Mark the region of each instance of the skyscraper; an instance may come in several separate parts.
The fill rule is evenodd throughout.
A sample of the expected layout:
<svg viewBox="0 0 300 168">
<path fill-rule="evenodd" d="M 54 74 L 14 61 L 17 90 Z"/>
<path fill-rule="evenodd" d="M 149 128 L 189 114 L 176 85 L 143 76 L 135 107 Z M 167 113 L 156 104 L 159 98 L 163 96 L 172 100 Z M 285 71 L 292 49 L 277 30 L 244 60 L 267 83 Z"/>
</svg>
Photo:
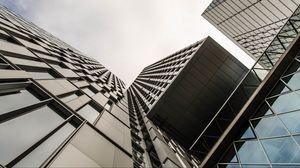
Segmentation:
<svg viewBox="0 0 300 168">
<path fill-rule="evenodd" d="M 299 2 L 295 0 L 268 0 L 252 1 L 214 0 L 203 15 L 257 60 L 251 69 L 248 69 L 212 39 L 208 37 L 174 53 L 146 67 L 126 91 L 124 83 L 97 61 L 89 57 L 47 32 L 0 5 L 0 167 L 158 167 L 215 167 L 240 168 L 266 167 L 283 168 L 300 166 L 300 54 L 300 34 L 300 13 Z"/>
<path fill-rule="evenodd" d="M 212 39 L 212 38 L 208 37 L 179 51 L 167 57 L 144 68 L 134 82 L 130 87 L 129 91 L 137 93 L 136 99 L 141 105 L 143 110 L 141 112 L 160 128 L 186 148 L 189 149 L 217 111 L 232 92 L 237 85 L 243 78 L 248 70 L 245 66 L 219 45 Z"/>
<path fill-rule="evenodd" d="M 283 36 L 289 35 L 287 31 L 298 27 L 297 20 L 291 19 L 291 15 L 299 13 L 297 9 L 300 4 L 300 0 L 271 0 L 273 1 L 265 0 L 244 1 L 226 0 L 214 0 L 212 2 L 202 15 L 206 19 L 235 43 L 256 60 L 265 52 L 267 48 L 285 24 L 287 24 L 291 27 L 288 28 Z M 270 61 L 276 62 L 279 56 L 270 56 Z M 286 41 L 276 40 L 280 43 L 286 43 Z M 265 64 L 264 59 L 260 63 Z M 270 54 L 275 54 L 270 51 Z"/>
<path fill-rule="evenodd" d="M 40 28 L 8 10 L 8 9 L 0 5 L 0 137 L 0 167 L 140 167 L 194 167 L 199 164 L 198 160 L 190 154 L 175 141 L 171 139 L 149 120 L 141 115 L 135 93 L 127 92 L 122 81 L 98 62 Z"/>
<path fill-rule="evenodd" d="M 0 5 L 0 132 L 0 167 L 37 167 L 41 166 L 60 167 L 133 167 L 132 155 L 137 153 L 131 143 L 133 139 L 130 129 L 130 124 L 124 83 L 107 69 L 95 60 L 87 56 L 33 24 L 14 14 Z"/>
</svg>

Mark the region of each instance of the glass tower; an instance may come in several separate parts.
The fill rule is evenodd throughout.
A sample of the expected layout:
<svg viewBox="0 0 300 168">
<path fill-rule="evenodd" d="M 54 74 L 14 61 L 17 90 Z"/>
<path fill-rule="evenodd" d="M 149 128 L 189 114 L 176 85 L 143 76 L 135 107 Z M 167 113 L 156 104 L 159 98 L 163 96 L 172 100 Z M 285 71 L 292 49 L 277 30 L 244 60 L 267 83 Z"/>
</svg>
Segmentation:
<svg viewBox="0 0 300 168">
<path fill-rule="evenodd" d="M 300 4 L 300 0 L 243 0 L 239 1 L 233 0 L 214 0 L 205 11 L 202 15 L 205 18 L 218 29 L 239 46 L 246 52 L 256 60 L 262 55 L 278 33 L 287 22 L 289 22 L 289 18 L 293 15 Z M 293 20 L 292 22 L 287 24 L 292 24 Z M 299 26 L 296 24 L 297 28 Z"/>
<path fill-rule="evenodd" d="M 0 168 L 17 167 L 132 167 L 141 168 L 145 167 L 164 168 L 175 167 L 260 168 L 264 167 L 283 168 L 300 167 L 300 34 L 300 15 L 299 0 L 214 0 L 202 15 L 243 49 L 257 61 L 252 68 L 248 69 L 212 39 L 208 37 L 184 48 L 144 68 L 130 87 L 126 90 L 124 82 L 94 59 L 89 57 L 42 29 L 0 5 Z"/>
</svg>

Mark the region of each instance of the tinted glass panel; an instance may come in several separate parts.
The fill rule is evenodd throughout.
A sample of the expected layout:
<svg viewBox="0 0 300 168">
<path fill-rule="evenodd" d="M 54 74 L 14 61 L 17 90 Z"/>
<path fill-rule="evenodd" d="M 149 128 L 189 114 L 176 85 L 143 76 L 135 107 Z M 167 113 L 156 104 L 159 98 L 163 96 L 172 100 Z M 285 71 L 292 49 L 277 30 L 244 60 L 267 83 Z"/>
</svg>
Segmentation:
<svg viewBox="0 0 300 168">
<path fill-rule="evenodd" d="M 51 154 L 51 153 L 55 151 L 55 150 L 75 129 L 75 127 L 68 123 L 64 126 L 48 139 L 37 148 L 28 155 L 15 166 L 18 167 L 39 167 Z"/>
<path fill-rule="evenodd" d="M 272 116 L 274 117 L 270 117 L 264 118 L 260 120 L 253 120 L 252 123 L 255 129 L 255 131 L 259 137 L 266 137 L 275 136 L 288 135 L 288 133 L 284 127 L 284 126 L 281 121 L 276 117 L 278 116 Z"/>
<path fill-rule="evenodd" d="M 68 102 L 76 98 L 77 98 L 79 97 L 75 94 L 71 94 L 73 95 L 69 95 L 65 97 L 61 98 L 61 101 L 66 102 Z"/>
<path fill-rule="evenodd" d="M 291 89 L 295 90 L 300 89 L 300 73 L 297 73 L 292 76 L 287 77 L 283 79 Z"/>
<path fill-rule="evenodd" d="M 291 137 L 283 137 L 285 138 L 280 138 L 263 140 L 262 139 L 262 143 L 271 162 L 276 163 L 300 163 L 300 153 L 299 146 L 295 143 Z"/>
<path fill-rule="evenodd" d="M 249 126 L 248 128 L 242 136 L 241 139 L 244 139 L 255 138 L 255 136 L 251 128 Z"/>
<path fill-rule="evenodd" d="M 88 167 L 92 168 L 101 167 L 95 161 L 82 152 L 77 148 L 71 144 L 69 144 L 53 163 L 50 167 L 58 168 L 59 167 L 81 167 L 79 168 Z"/>
<path fill-rule="evenodd" d="M 32 78 L 35 79 L 54 79 L 54 77 L 47 72 L 29 72 Z"/>
<path fill-rule="evenodd" d="M 279 114 L 279 118 L 283 121 L 284 124 L 292 134 L 300 133 L 300 111 L 295 112 L 289 113 L 288 113 L 280 115 Z"/>
<path fill-rule="evenodd" d="M 0 96 L 0 114 L 1 114 L 14 110 L 39 102 L 39 99 L 32 95 L 29 91 L 25 90 L 21 90 L 21 91 L 7 95 Z"/>
<path fill-rule="evenodd" d="M 238 155 L 241 163 L 268 163 L 268 161 L 265 155 L 261 146 L 258 141 L 247 141 L 243 143 L 236 143 L 236 146 L 238 151 Z"/>
<path fill-rule="evenodd" d="M 78 115 L 79 114 L 84 118 L 91 123 L 93 123 L 99 114 L 99 112 L 90 105 L 89 104 L 85 106 L 78 111 Z"/>
<path fill-rule="evenodd" d="M 87 95 L 91 96 L 91 97 L 95 95 L 95 93 L 88 88 L 85 88 L 81 90 L 84 91 Z"/>
<path fill-rule="evenodd" d="M 295 93 L 300 93 L 299 91 L 297 92 L 293 92 L 279 96 L 278 98 L 273 98 L 275 99 L 268 100 L 272 106 L 274 110 L 274 112 L 279 113 L 286 112 L 294 110 L 300 109 L 300 96 L 297 94 Z"/>
<path fill-rule="evenodd" d="M 63 122 L 63 118 L 62 118 L 56 113 L 48 107 L 46 106 L 24 115 L 20 116 L 16 118 L 0 124 L 0 136 L 1 134 L 0 143 L 0 164 L 4 165 L 8 163 L 13 159 L 20 154 L 55 128 L 61 123 Z"/>
</svg>

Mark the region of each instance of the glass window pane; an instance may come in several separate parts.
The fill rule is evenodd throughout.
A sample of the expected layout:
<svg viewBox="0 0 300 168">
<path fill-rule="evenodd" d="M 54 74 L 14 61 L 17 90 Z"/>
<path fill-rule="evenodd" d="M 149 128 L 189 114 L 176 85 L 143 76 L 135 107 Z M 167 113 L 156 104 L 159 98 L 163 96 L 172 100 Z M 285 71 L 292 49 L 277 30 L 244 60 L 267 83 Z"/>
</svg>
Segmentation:
<svg viewBox="0 0 300 168">
<path fill-rule="evenodd" d="M 296 112 L 288 113 L 280 115 L 279 116 L 280 118 L 288 129 L 292 134 L 300 133 L 300 111 L 298 111 Z"/>
<path fill-rule="evenodd" d="M 34 111 L 18 117 L 8 121 L 0 124 L 0 136 L 1 134 L 0 143 L 0 151 L 6 151 L 4 152 L 0 152 L 0 164 L 4 165 L 8 163 L 17 156 L 23 152 L 59 125 L 64 120 L 60 116 L 47 106 L 45 106 Z"/>
<path fill-rule="evenodd" d="M 246 141 L 244 142 L 239 142 L 235 143 L 238 151 L 238 155 L 241 163 L 268 163 L 268 161 L 265 155 L 261 146 L 258 141 Z"/>
<path fill-rule="evenodd" d="M 70 94 L 72 95 L 69 95 L 65 97 L 61 98 L 61 101 L 65 102 L 65 103 L 70 101 L 76 98 L 77 98 L 79 97 L 75 94 Z"/>
<path fill-rule="evenodd" d="M 65 125 L 53 135 L 34 150 L 18 163 L 14 166 L 19 167 L 39 167 L 58 147 L 75 129 L 75 127 L 68 123 Z"/>
<path fill-rule="evenodd" d="M 35 79 L 54 79 L 54 77 L 47 72 L 29 72 L 32 78 Z"/>
<path fill-rule="evenodd" d="M 50 167 L 58 168 L 59 167 L 68 167 L 72 168 L 76 167 L 80 168 L 87 167 L 93 168 L 100 167 L 94 160 L 89 157 L 84 153 L 77 148 L 71 144 L 70 143 L 52 164 Z"/>
<path fill-rule="evenodd" d="M 247 129 L 242 136 L 241 139 L 246 139 L 255 138 L 255 136 L 251 128 L 252 127 L 248 127 Z"/>
<path fill-rule="evenodd" d="M 300 89 L 300 73 L 298 73 L 294 74 L 294 75 L 283 78 L 283 79 L 291 89 L 295 90 Z"/>
<path fill-rule="evenodd" d="M 272 109 L 273 107 L 275 113 L 279 113 L 291 111 L 300 109 L 300 95 L 299 97 L 300 92 L 299 91 L 297 92 L 293 92 L 286 94 L 282 95 L 276 98 L 270 99 L 267 101 L 272 105 Z M 299 93 L 297 94 L 295 93 Z"/>
<path fill-rule="evenodd" d="M 262 140 L 262 143 L 271 162 L 276 163 L 300 163 L 300 153 L 299 146 L 295 143 L 291 137 L 285 137 L 281 138 L 277 138 L 273 139 Z"/>
<path fill-rule="evenodd" d="M 96 109 L 91 106 L 91 105 L 88 104 L 86 105 L 78 111 L 78 115 L 79 114 L 84 118 L 91 123 L 93 123 L 96 119 L 99 114 L 99 113 Z"/>
<path fill-rule="evenodd" d="M 251 121 L 252 124 L 258 137 L 266 137 L 277 136 L 288 135 L 288 133 L 284 127 L 284 126 L 280 120 L 279 120 L 277 116 L 272 116 L 274 117 L 268 117 L 256 120 Z"/>
<path fill-rule="evenodd" d="M 271 168 L 270 165 L 242 165 L 243 168 Z"/>
<path fill-rule="evenodd" d="M 95 93 L 91 90 L 89 88 L 85 88 L 81 90 L 87 94 L 87 95 L 91 96 L 91 97 L 95 95 Z"/>
<path fill-rule="evenodd" d="M 39 102 L 39 99 L 32 95 L 29 91 L 25 90 L 21 90 L 21 91 L 14 93 L 6 95 L 0 96 L 0 114 L 3 114 L 7 112 L 11 111 L 28 106 L 29 105 Z"/>
<path fill-rule="evenodd" d="M 300 145 L 300 135 L 296 135 L 298 136 L 293 136 L 293 137 L 298 145 L 299 147 Z"/>
</svg>

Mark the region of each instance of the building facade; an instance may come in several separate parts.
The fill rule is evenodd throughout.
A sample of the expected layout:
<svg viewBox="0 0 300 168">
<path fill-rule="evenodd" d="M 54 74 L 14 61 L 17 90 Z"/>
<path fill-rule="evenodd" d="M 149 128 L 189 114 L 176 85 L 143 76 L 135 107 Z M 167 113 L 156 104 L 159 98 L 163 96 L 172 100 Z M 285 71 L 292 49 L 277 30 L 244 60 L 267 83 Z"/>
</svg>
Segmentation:
<svg viewBox="0 0 300 168">
<path fill-rule="evenodd" d="M 300 101 L 300 97 L 298 88 L 300 87 L 299 78 L 299 54 L 300 36 L 298 35 L 289 48 L 282 56 L 278 62 L 244 106 L 235 117 L 211 149 L 203 159 L 199 167 L 235 167 L 239 168 L 244 167 L 274 167 L 278 168 L 293 167 L 300 167 L 300 146 L 299 135 L 300 115 L 299 111 Z"/>
<path fill-rule="evenodd" d="M 188 167 L 249 168 L 268 167 L 281 168 L 300 167 L 300 54 L 300 34 L 300 9 L 298 0 L 266 0 L 252 1 L 214 0 L 202 15 L 258 61 L 249 70 L 212 39 L 208 37 L 170 55 L 146 67 L 127 90 L 121 80 L 94 59 L 89 57 L 47 32 L 0 5 L 0 167 L 156 167 Z"/>
<path fill-rule="evenodd" d="M 0 137 L 0 167 L 123 167 L 130 167 L 137 164 L 134 156 L 139 153 L 132 144 L 135 139 L 131 127 L 124 83 L 94 59 L 86 56 L 77 50 L 31 23 L 1 6 L 0 11 Z"/>
<path fill-rule="evenodd" d="M 265 52 L 267 48 L 274 39 L 275 37 L 285 24 L 293 24 L 293 21 L 289 20 L 289 19 L 295 12 L 300 4 L 300 0 L 256 0 L 252 1 L 246 0 L 247 1 L 224 0 L 214 0 L 205 11 L 202 15 L 205 18 L 219 30 L 246 52 L 256 60 Z M 277 60 L 279 56 L 273 59 Z M 260 62 L 263 64 L 264 62 Z"/>
<path fill-rule="evenodd" d="M 0 137 L 0 167 L 123 167 L 195 167 L 201 163 L 176 142 L 172 140 L 158 127 L 140 113 L 141 105 L 136 100 L 137 95 L 133 92 L 126 91 L 124 82 L 122 81 L 93 58 L 88 57 L 79 51 L 35 25 L 25 20 L 20 16 L 9 11 L 6 7 L 0 6 Z"/>
<path fill-rule="evenodd" d="M 234 92 L 215 116 L 211 122 L 198 138 L 198 142 L 193 146 L 192 150 L 199 150 L 205 154 L 199 158 L 201 162 L 200 167 L 299 167 L 299 142 L 297 139 L 297 125 L 299 125 L 299 118 L 296 113 L 300 98 L 296 93 L 298 84 L 294 83 L 297 79 L 297 70 L 299 46 L 299 7 L 296 8 L 281 27 L 268 45 L 258 58 L 256 63 L 248 72 L 255 72 L 258 83 L 253 85 L 247 85 L 252 87 L 244 101 L 236 101 L 239 97 L 235 95 L 239 89 L 245 87 L 245 83 L 249 84 L 248 75 L 245 76 Z M 210 135 L 218 123 L 218 119 L 225 116 L 229 123 L 219 128 L 220 132 L 214 139 L 210 139 L 210 144 L 204 144 L 207 140 L 204 135 Z M 215 9 L 214 8 L 226 1 L 220 1 L 216 4 L 214 0 L 203 15 L 206 15 L 208 10 L 217 10 L 221 7 L 223 12 L 229 12 L 230 8 L 224 8 L 231 0 Z M 281 1 L 285 6 L 277 5 L 277 9 L 285 8 L 298 2 L 295 1 L 291 2 Z M 254 6 L 260 3 L 271 5 L 277 1 L 259 1 L 253 4 Z M 232 108 L 232 104 L 238 103 L 239 104 L 238 108 Z M 241 1 L 234 3 L 244 3 Z"/>
<path fill-rule="evenodd" d="M 236 86 L 243 78 L 248 71 L 246 67 L 219 45 L 212 39 L 212 38 L 208 37 L 179 51 L 157 62 L 145 67 L 130 87 L 129 91 L 135 92 L 137 101 L 141 104 L 143 109 L 142 113 L 148 117 L 152 122 L 169 135 L 178 141 L 183 146 L 188 149 L 194 144 L 197 138 L 215 114 L 232 92 Z"/>
</svg>

